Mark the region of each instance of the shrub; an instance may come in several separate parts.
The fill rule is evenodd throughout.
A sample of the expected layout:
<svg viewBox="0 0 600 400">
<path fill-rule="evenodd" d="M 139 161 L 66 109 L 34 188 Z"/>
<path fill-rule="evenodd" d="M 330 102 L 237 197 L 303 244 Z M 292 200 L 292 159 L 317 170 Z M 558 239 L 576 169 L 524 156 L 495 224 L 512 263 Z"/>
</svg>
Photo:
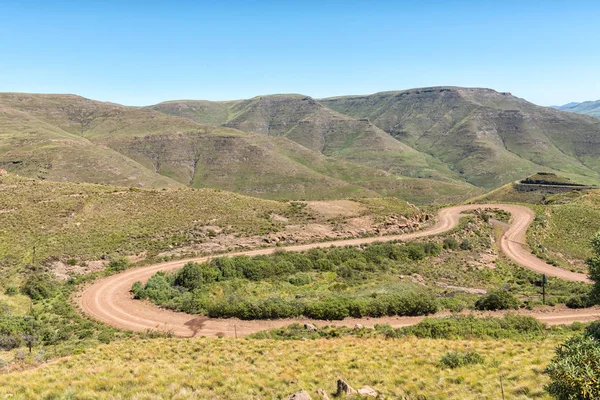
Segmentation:
<svg viewBox="0 0 600 400">
<path fill-rule="evenodd" d="M 9 296 L 13 296 L 17 294 L 18 294 L 18 288 L 14 286 L 7 286 L 5 290 L 5 295 Z"/>
<path fill-rule="evenodd" d="M 308 284 L 312 282 L 312 278 L 310 274 L 304 273 L 298 273 L 298 274 L 291 276 L 288 280 L 289 283 L 296 286 L 303 286 Z"/>
<path fill-rule="evenodd" d="M 73 266 L 77 265 L 77 260 L 72 258 L 70 259 L 68 259 L 66 263 L 71 266 Z"/>
<path fill-rule="evenodd" d="M 599 341 L 600 341 L 600 321 L 595 321 L 586 327 L 585 332 L 586 335 L 594 338 Z"/>
<path fill-rule="evenodd" d="M 457 250 L 459 246 L 457 240 L 454 238 L 451 237 L 449 238 L 444 239 L 443 243 L 443 247 L 444 249 L 453 250 Z"/>
<path fill-rule="evenodd" d="M 109 263 L 106 268 L 107 271 L 116 272 L 122 271 L 129 268 L 131 266 L 131 262 L 126 258 L 124 257 L 121 257 L 117 258 L 111 259 Z"/>
<path fill-rule="evenodd" d="M 98 340 L 100 343 L 107 344 L 113 341 L 115 338 L 114 332 L 109 330 L 104 330 L 106 331 L 102 331 L 98 336 Z"/>
<path fill-rule="evenodd" d="M 56 287 L 55 282 L 49 274 L 34 274 L 27 278 L 22 287 L 22 292 L 29 297 L 34 300 L 42 300 L 50 297 L 54 294 Z"/>
<path fill-rule="evenodd" d="M 519 309 L 519 302 L 517 298 L 513 295 L 508 292 L 503 290 L 499 290 L 487 294 L 478 299 L 475 303 L 475 307 L 479 310 L 489 310 L 491 311 L 498 310 Z"/>
<path fill-rule="evenodd" d="M 441 249 L 439 245 L 437 243 L 433 242 L 427 242 L 423 244 L 423 248 L 426 255 L 429 256 L 437 256 L 441 253 Z"/>
<path fill-rule="evenodd" d="M 423 246 L 418 244 L 412 243 L 406 246 L 408 253 L 408 257 L 412 260 L 417 261 L 425 259 L 426 254 Z"/>
<path fill-rule="evenodd" d="M 545 325 L 532 317 L 515 315 L 507 315 L 502 318 L 495 318 L 491 317 L 481 318 L 477 318 L 473 316 L 456 316 L 437 318 L 427 318 L 415 325 L 397 329 L 388 329 L 384 333 L 388 338 L 402 337 L 407 335 L 411 335 L 420 338 L 447 339 L 484 338 L 492 338 L 496 339 L 505 338 L 528 337 L 538 337 L 542 335 L 544 330 Z"/>
<path fill-rule="evenodd" d="M 4 350 L 7 351 L 12 350 L 19 347 L 23 344 L 21 337 L 14 335 L 4 335 L 0 334 L 0 350 Z"/>
<path fill-rule="evenodd" d="M 560 400 L 596 399 L 600 399 L 600 342 L 592 336 L 586 335 L 580 335 L 567 341 L 558 348 L 555 356 L 545 371 L 550 376 L 550 384 L 544 387 L 551 395 Z"/>
<path fill-rule="evenodd" d="M 304 315 L 310 318 L 322 320 L 341 320 L 350 315 L 349 304 L 348 299 L 332 297 L 309 304 L 305 308 Z"/>
<path fill-rule="evenodd" d="M 321 271 L 334 271 L 335 267 L 334 263 L 330 260 L 326 258 L 322 258 L 315 261 L 315 268 Z"/>
<path fill-rule="evenodd" d="M 175 285 L 183 287 L 190 290 L 193 290 L 201 287 L 203 283 L 203 276 L 202 267 L 200 264 L 193 262 L 189 262 L 184 265 L 184 267 L 176 273 L 174 283 Z"/>
<path fill-rule="evenodd" d="M 473 248 L 472 244 L 469 239 L 465 238 L 466 239 L 463 239 L 460 245 L 460 249 L 463 250 L 472 250 Z"/>
<path fill-rule="evenodd" d="M 569 308 L 576 309 L 585 308 L 591 305 L 589 299 L 589 297 L 585 295 L 581 295 L 577 296 L 574 296 L 568 299 L 565 305 Z"/>
<path fill-rule="evenodd" d="M 480 364 L 484 363 L 484 358 L 480 354 L 476 352 L 471 350 L 466 352 L 458 351 L 451 352 L 444 354 L 440 360 L 440 364 L 442 367 L 454 369 L 462 366 Z"/>
</svg>

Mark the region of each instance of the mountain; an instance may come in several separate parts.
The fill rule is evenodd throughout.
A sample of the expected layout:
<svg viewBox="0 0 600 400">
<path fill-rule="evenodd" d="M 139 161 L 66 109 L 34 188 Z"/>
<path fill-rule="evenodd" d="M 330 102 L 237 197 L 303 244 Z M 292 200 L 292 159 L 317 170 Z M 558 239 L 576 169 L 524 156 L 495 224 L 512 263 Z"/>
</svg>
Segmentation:
<svg viewBox="0 0 600 400">
<path fill-rule="evenodd" d="M 574 102 L 566 104 L 562 106 L 553 106 L 552 108 L 564 111 L 582 114 L 590 115 L 596 117 L 600 117 L 600 100 L 595 101 L 587 101 L 582 103 L 578 103 Z"/>
<path fill-rule="evenodd" d="M 86 99 L 75 95 L 0 94 L 0 168 L 22 175 L 57 181 L 87 182 L 154 188 L 171 187 L 215 188 L 271 199 L 317 199 L 351 197 L 396 196 L 415 203 L 443 203 L 463 200 L 537 172 L 557 173 L 582 184 L 597 184 L 600 176 L 600 119 L 541 107 L 506 93 L 485 89 L 436 87 L 360 96 L 348 96 L 317 100 L 301 94 L 267 95 L 245 100 L 218 102 L 190 100 L 171 101 L 148 107 L 129 107 Z"/>
<path fill-rule="evenodd" d="M 446 87 L 434 87 L 391 92 L 385 92 L 364 96 L 349 96 L 321 99 L 320 103 L 333 110 L 357 119 L 367 120 L 401 142 L 438 160 L 460 175 L 465 181 L 480 187 L 491 189 L 532 174 L 538 171 L 555 172 L 579 182 L 589 184 L 597 184 L 600 179 L 600 120 L 591 117 L 562 112 L 544 107 L 540 107 L 514 96 L 489 89 Z"/>
<path fill-rule="evenodd" d="M 194 102 L 208 104 L 204 119 L 199 122 L 190 117 L 168 115 L 150 108 L 126 107 L 115 104 L 99 102 L 72 95 L 39 95 L 6 93 L 0 96 L 0 167 L 12 173 L 49 180 L 114 184 L 124 186 L 218 188 L 266 198 L 308 199 L 394 195 L 416 202 L 453 201 L 464 198 L 466 193 L 477 194 L 478 189 L 460 182 L 437 183 L 433 181 L 398 177 L 386 171 L 333 158 L 305 147 L 285 137 L 274 137 L 208 124 L 219 118 L 219 107 L 209 102 Z"/>
<path fill-rule="evenodd" d="M 307 148 L 327 156 L 383 170 L 397 175 L 460 182 L 460 177 L 437 160 L 410 147 L 396 140 L 373 124 L 366 120 L 355 119 L 328 109 L 310 97 L 299 95 L 272 95 L 258 97 L 236 103 L 230 109 L 230 118 L 226 126 L 249 132 L 257 132 L 267 136 L 285 137 Z"/>
</svg>

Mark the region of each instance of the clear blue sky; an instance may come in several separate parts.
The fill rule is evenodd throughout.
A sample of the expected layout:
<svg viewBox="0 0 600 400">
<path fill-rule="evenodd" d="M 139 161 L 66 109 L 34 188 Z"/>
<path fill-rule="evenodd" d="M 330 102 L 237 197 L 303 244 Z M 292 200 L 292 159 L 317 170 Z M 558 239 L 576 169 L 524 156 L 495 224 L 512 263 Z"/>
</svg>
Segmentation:
<svg viewBox="0 0 600 400">
<path fill-rule="evenodd" d="M 268 93 L 299 93 L 319 97 L 441 85 L 489 87 L 514 94 L 542 105 L 600 99 L 600 1 L 594 1 L 351 1 L 188 1 L 26 1 L 0 0 L 0 91 L 56 93 L 73 93 L 96 99 L 131 105 L 147 105 L 170 99 L 199 99 L 220 100 L 246 98 Z"/>
</svg>

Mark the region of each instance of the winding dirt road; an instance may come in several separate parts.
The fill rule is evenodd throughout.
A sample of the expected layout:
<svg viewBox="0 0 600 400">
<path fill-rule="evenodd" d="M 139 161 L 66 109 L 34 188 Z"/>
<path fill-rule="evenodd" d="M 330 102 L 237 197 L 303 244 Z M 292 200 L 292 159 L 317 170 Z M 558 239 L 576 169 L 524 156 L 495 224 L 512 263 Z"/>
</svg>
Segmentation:
<svg viewBox="0 0 600 400">
<path fill-rule="evenodd" d="M 165 330 L 182 337 L 201 336 L 243 336 L 257 331 L 285 326 L 293 322 L 307 322 L 307 319 L 261 321 L 243 321 L 235 319 L 214 319 L 161 309 L 147 302 L 133 300 L 130 291 L 134 282 L 139 281 L 144 282 L 158 271 L 172 271 L 180 268 L 189 261 L 204 262 L 213 257 L 198 258 L 168 262 L 127 270 L 122 273 L 98 280 L 86 288 L 77 296 L 76 301 L 83 312 L 98 320 L 115 327 L 137 331 L 145 331 L 149 329 Z M 407 240 L 440 234 L 458 226 L 462 213 L 483 208 L 495 208 L 510 212 L 512 216 L 510 226 L 501 237 L 499 244 L 501 250 L 511 259 L 521 265 L 534 271 L 572 281 L 589 282 L 588 276 L 552 266 L 537 258 L 530 253 L 525 241 L 526 230 L 533 220 L 535 214 L 530 208 L 514 205 L 490 204 L 466 205 L 451 207 L 440 210 L 434 225 L 427 229 L 412 233 L 392 236 L 352 239 L 285 247 L 285 251 L 304 251 L 309 249 L 362 244 L 394 240 Z M 600 310 L 596 309 L 589 310 L 563 310 L 556 312 L 530 314 L 542 321 L 551 324 L 565 323 L 594 320 L 600 317 Z M 358 322 L 369 327 L 379 323 L 389 323 L 395 327 L 416 324 L 423 317 L 387 317 L 383 318 L 349 319 L 330 322 L 329 325 L 347 325 L 352 326 Z M 270 254 L 282 248 L 266 248 L 256 250 L 231 253 L 227 256 L 242 255 L 250 256 Z"/>
</svg>

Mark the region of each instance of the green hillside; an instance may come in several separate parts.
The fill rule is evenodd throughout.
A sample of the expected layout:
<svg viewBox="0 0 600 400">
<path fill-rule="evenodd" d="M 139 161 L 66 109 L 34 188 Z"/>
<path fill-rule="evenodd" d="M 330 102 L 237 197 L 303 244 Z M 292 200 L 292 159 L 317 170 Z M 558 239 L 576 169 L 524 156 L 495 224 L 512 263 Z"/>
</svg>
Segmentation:
<svg viewBox="0 0 600 400">
<path fill-rule="evenodd" d="M 460 177 L 438 161 L 392 138 L 387 134 L 367 121 L 354 119 L 335 112 L 323 106 L 310 97 L 299 95 L 273 95 L 257 97 L 237 103 L 230 108 L 231 116 L 226 126 L 250 132 L 258 132 L 268 136 L 283 136 L 313 150 L 328 156 L 387 171 L 397 175 L 451 181 L 460 179 Z"/>
<path fill-rule="evenodd" d="M 488 89 L 471 89 L 451 87 L 437 87 L 396 92 L 384 92 L 366 96 L 353 96 L 324 99 L 319 102 L 332 109 L 355 118 L 366 119 L 400 141 L 434 157 L 462 176 L 466 181 L 478 186 L 490 189 L 540 171 L 557 172 L 582 183 L 598 183 L 600 170 L 600 121 L 590 117 L 564 113 L 544 107 L 539 107 L 506 93 L 501 93 Z"/>
<path fill-rule="evenodd" d="M 186 189 L 151 190 L 126 188 L 104 185 L 53 182 L 27 179 L 9 175 L 0 177 L 0 265 L 4 267 L 21 266 L 33 263 L 74 258 L 81 261 L 94 260 L 113 255 L 130 255 L 146 252 L 150 255 L 178 246 L 200 243 L 207 238 L 209 229 L 221 229 L 247 235 L 254 235 L 278 230 L 284 223 L 271 221 L 271 214 L 290 215 L 291 223 L 295 222 L 293 210 L 288 203 L 263 200 L 211 189 L 194 190 Z"/>
<path fill-rule="evenodd" d="M 600 100 L 595 101 L 588 101 L 580 103 L 571 103 L 561 106 L 556 106 L 551 108 L 553 108 L 564 111 L 571 112 L 579 114 L 584 114 L 596 117 L 600 117 Z"/>
<path fill-rule="evenodd" d="M 212 125 L 218 125 L 227 122 L 229 118 L 229 107 L 237 102 L 216 102 L 200 100 L 182 100 L 180 101 L 168 101 L 149 107 L 154 110 L 159 111 L 165 114 L 183 117 L 191 119 L 201 124 Z"/>
<path fill-rule="evenodd" d="M 147 108 L 126 107 L 110 103 L 102 103 L 71 95 L 39 95 L 0 93 L 1 123 L 0 149 L 5 150 L 0 161 L 0 167 L 19 175 L 59 181 L 103 183 L 143 187 L 206 187 L 223 189 L 265 198 L 318 199 L 391 195 L 418 202 L 446 202 L 460 200 L 478 193 L 477 188 L 458 182 L 437 183 L 427 180 L 400 178 L 383 170 L 353 163 L 315 151 L 283 137 L 272 137 L 209 124 L 221 121 L 224 112 L 229 116 L 229 106 L 236 103 L 191 102 L 190 109 L 202 116 L 192 120 L 189 114 L 184 117 L 169 115 Z M 187 102 L 171 102 L 157 105 L 172 110 Z M 380 136 L 396 145 L 396 141 L 381 132 Z M 377 160 L 375 152 L 370 158 Z"/>
</svg>

